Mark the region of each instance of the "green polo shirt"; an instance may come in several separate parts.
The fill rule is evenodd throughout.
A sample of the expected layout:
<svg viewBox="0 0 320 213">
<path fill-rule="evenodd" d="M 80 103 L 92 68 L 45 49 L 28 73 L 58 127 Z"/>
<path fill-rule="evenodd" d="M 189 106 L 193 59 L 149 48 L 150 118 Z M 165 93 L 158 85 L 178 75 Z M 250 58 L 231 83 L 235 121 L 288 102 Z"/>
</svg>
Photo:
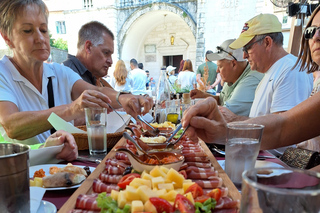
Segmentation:
<svg viewBox="0 0 320 213">
<path fill-rule="evenodd" d="M 230 85 L 227 83 L 225 83 L 219 97 L 220 105 L 226 107 L 234 113 L 241 116 L 249 116 L 250 111 L 251 107 L 254 97 L 256 88 L 260 82 L 264 75 L 264 74 L 260 73 L 256 71 L 251 71 L 249 63 L 243 72 L 234 84 Z"/>
<path fill-rule="evenodd" d="M 216 69 L 217 71 L 217 65 L 211 61 L 209 61 L 208 60 L 207 65 L 209 69 L 209 74 L 207 82 L 210 86 L 211 85 L 215 82 L 217 74 Z M 204 75 L 204 68 L 206 65 L 206 63 L 204 63 L 200 65 L 197 70 L 196 74 L 201 74 L 201 77 L 205 76 Z"/>
</svg>

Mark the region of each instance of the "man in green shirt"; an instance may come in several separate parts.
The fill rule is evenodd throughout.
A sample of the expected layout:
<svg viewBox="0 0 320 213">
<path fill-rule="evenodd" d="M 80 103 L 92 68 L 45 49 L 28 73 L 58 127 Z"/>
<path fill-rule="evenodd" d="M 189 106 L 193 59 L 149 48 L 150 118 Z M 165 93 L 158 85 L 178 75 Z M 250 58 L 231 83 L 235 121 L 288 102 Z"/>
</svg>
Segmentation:
<svg viewBox="0 0 320 213">
<path fill-rule="evenodd" d="M 217 73 L 217 65 L 210 60 L 208 59 L 207 55 L 213 53 L 213 51 L 209 50 L 206 52 L 205 59 L 205 63 L 201 64 L 198 68 L 196 73 L 196 77 L 198 84 L 199 85 L 203 85 L 206 87 L 206 91 L 211 94 L 215 95 L 216 93 L 215 88 L 221 80 L 220 76 Z M 204 85 L 204 83 L 201 79 L 201 78 L 205 78 L 205 72 L 206 68 L 208 71 L 208 78 L 206 82 L 205 81 L 206 85 Z"/>
<path fill-rule="evenodd" d="M 191 98 L 205 98 L 211 96 L 215 98 L 218 104 L 227 108 L 237 115 L 245 116 L 249 116 L 250 111 L 251 107 L 253 101 L 256 88 L 262 78 L 265 75 L 256 71 L 252 71 L 248 62 L 242 57 L 243 53 L 241 48 L 234 50 L 228 47 L 235 39 L 229 39 L 224 42 L 219 46 L 217 48 L 217 52 L 209 54 L 207 56 L 209 60 L 216 61 L 218 66 L 217 72 L 220 73 L 222 79 L 225 83 L 221 92 L 219 96 L 210 95 L 199 90 L 192 90 L 190 93 Z"/>
</svg>

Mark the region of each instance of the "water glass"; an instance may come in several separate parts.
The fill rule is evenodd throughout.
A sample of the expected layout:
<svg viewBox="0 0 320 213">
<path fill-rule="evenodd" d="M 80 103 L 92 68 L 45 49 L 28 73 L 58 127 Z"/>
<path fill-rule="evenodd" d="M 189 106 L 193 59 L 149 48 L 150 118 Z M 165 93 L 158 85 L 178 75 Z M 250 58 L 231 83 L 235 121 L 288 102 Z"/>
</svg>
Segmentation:
<svg viewBox="0 0 320 213">
<path fill-rule="evenodd" d="M 240 212 L 244 213 L 251 212 L 258 212 L 279 213 L 288 212 L 292 213 L 315 212 L 320 212 L 320 173 L 318 173 L 306 170 L 302 170 L 287 168 L 258 168 L 254 169 L 248 170 L 242 174 L 243 179 L 242 186 L 242 195 Z"/>
<path fill-rule="evenodd" d="M 226 155 L 225 156 L 225 170 L 227 174 L 236 187 L 240 188 L 242 180 L 242 171 L 249 169 L 253 169 L 259 152 L 261 139 L 264 126 L 255 124 L 235 123 L 231 123 L 227 125 L 227 140 L 225 148 Z"/>
<path fill-rule="evenodd" d="M 88 139 L 88 143 L 90 155 L 105 154 L 107 154 L 107 109 L 105 108 L 85 108 L 85 114 L 87 131 Z"/>
</svg>

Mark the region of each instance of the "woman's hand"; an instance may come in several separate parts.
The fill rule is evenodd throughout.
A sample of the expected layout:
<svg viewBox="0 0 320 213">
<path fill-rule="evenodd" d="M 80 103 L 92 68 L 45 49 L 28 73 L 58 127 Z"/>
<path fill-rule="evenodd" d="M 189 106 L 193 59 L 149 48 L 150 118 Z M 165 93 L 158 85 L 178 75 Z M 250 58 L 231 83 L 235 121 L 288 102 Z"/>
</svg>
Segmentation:
<svg viewBox="0 0 320 213">
<path fill-rule="evenodd" d="M 198 141 L 198 137 L 202 139 L 205 143 L 214 143 L 225 144 L 226 138 L 226 126 L 227 124 L 219 110 L 216 102 L 214 98 L 209 97 L 193 106 L 189 108 L 185 111 L 181 122 L 185 129 L 189 123 L 190 125 L 186 133 L 192 141 Z"/>
<path fill-rule="evenodd" d="M 60 153 L 56 155 L 57 160 L 58 159 L 62 159 L 68 161 L 72 161 L 78 158 L 78 148 L 74 138 L 71 134 L 63 130 L 59 130 L 55 132 L 55 133 L 48 137 L 44 145 L 44 147 L 61 145 L 62 144 L 64 144 L 64 146 Z"/>
</svg>

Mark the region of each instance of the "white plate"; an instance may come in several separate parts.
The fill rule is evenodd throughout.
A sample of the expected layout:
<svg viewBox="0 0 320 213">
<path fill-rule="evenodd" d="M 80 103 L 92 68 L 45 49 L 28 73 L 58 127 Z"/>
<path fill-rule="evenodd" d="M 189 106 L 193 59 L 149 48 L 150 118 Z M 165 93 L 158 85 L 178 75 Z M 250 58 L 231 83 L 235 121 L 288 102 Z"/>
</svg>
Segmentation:
<svg viewBox="0 0 320 213">
<path fill-rule="evenodd" d="M 255 168 L 262 168 L 271 167 L 282 168 L 283 166 L 279 164 L 273 162 L 262 160 L 257 160 L 255 166 Z M 225 169 L 225 160 L 218 160 L 218 162 L 222 168 L 224 171 Z"/>
<path fill-rule="evenodd" d="M 59 168 L 65 167 L 67 165 L 61 164 L 45 164 L 41 165 L 31 166 L 29 169 L 29 177 L 32 178 L 33 178 L 34 172 L 38 170 L 43 169 L 43 172 L 44 170 L 46 176 L 48 176 L 50 175 L 49 171 L 50 167 L 55 166 Z M 79 185 L 75 185 L 68 187 L 64 187 L 48 188 L 44 188 L 47 190 L 61 190 L 68 189 L 77 188 L 82 184 L 77 184 Z M 93 167 L 89 167 L 92 174 L 95 168 Z M 86 166 L 73 165 L 83 168 Z"/>
<path fill-rule="evenodd" d="M 57 209 L 55 205 L 48 201 L 46 201 L 42 200 L 39 207 L 37 211 L 37 213 L 56 213 L 57 211 Z"/>
</svg>

